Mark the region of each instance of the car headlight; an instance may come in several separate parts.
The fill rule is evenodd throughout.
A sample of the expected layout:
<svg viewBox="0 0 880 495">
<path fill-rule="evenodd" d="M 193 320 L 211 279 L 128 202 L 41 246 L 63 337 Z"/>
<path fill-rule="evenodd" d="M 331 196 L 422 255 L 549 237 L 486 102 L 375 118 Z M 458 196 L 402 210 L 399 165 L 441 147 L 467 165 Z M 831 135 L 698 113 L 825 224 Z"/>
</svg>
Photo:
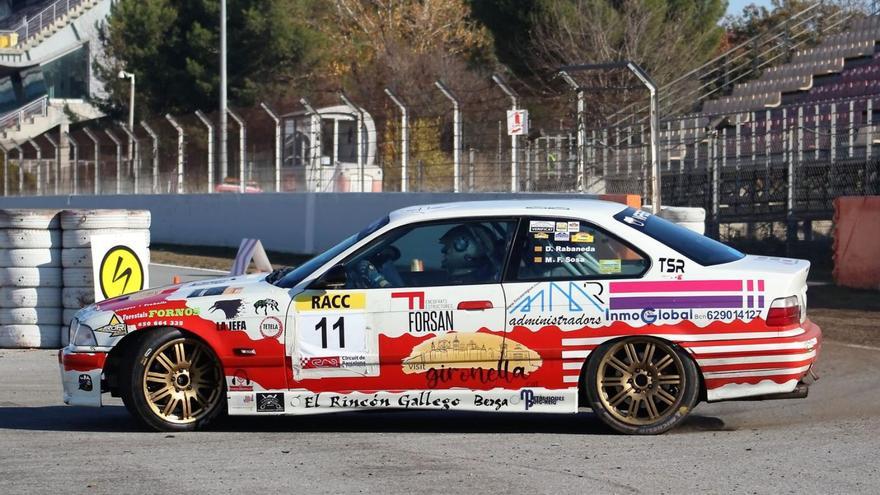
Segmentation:
<svg viewBox="0 0 880 495">
<path fill-rule="evenodd" d="M 97 344 L 93 330 L 88 326 L 81 324 L 78 319 L 73 319 L 70 326 L 69 333 L 69 341 L 75 346 L 96 346 Z"/>
</svg>

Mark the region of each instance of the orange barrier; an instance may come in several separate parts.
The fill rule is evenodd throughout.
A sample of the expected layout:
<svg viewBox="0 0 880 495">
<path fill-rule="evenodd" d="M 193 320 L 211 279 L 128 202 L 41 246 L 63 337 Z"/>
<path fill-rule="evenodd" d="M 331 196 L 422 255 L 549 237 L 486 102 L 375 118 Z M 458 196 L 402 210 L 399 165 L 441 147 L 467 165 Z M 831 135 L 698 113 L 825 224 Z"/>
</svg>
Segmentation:
<svg viewBox="0 0 880 495">
<path fill-rule="evenodd" d="M 833 276 L 836 284 L 847 287 L 880 290 L 880 234 L 880 196 L 866 196 L 862 197 L 839 197 L 834 200 L 834 224 L 833 257 L 834 263 Z"/>
<path fill-rule="evenodd" d="M 631 207 L 638 208 L 642 207 L 641 199 L 641 195 L 629 194 L 602 194 L 598 196 L 598 200 L 599 199 L 607 201 L 611 201 L 621 203 Z"/>
</svg>

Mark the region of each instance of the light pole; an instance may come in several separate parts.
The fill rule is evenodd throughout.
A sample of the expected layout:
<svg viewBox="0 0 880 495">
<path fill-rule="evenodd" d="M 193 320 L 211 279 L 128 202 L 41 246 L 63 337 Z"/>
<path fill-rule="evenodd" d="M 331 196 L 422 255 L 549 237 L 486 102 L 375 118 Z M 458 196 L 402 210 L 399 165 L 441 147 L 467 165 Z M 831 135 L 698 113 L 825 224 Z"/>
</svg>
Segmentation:
<svg viewBox="0 0 880 495">
<path fill-rule="evenodd" d="M 128 129 L 133 130 L 134 128 L 135 95 L 136 87 L 136 82 L 135 74 L 121 69 L 118 74 L 118 79 L 130 79 L 130 91 L 129 106 L 128 125 Z M 133 159 L 132 152 L 132 141 L 129 142 L 128 157 L 129 163 Z"/>
<path fill-rule="evenodd" d="M 227 108 L 227 77 L 226 22 L 226 0 L 220 0 L 220 72 L 219 135 L 219 160 L 221 180 L 225 179 L 228 174 L 227 139 L 227 129 L 228 125 Z"/>
</svg>

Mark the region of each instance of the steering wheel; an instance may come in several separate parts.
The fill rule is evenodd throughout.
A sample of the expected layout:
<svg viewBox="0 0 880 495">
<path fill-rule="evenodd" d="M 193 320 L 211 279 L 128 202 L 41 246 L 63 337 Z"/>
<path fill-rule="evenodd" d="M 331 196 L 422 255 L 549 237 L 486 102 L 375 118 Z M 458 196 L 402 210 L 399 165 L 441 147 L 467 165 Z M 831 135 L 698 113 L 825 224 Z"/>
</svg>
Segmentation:
<svg viewBox="0 0 880 495">
<path fill-rule="evenodd" d="M 354 288 L 378 288 L 391 287 L 392 284 L 384 277 L 370 260 L 363 259 L 356 262 L 347 270 L 349 278 L 353 281 Z"/>
</svg>

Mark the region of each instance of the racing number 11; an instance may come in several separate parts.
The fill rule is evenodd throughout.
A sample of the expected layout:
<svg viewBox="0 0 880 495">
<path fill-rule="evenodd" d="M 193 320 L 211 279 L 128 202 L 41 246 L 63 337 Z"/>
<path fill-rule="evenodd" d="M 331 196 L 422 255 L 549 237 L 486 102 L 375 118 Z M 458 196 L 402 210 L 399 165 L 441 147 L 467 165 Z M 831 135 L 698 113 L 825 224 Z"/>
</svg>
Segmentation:
<svg viewBox="0 0 880 495">
<path fill-rule="evenodd" d="M 327 318 L 323 317 L 315 326 L 315 330 L 321 330 L 322 348 L 325 349 L 328 347 L 327 340 Z M 332 329 L 339 331 L 339 348 L 345 348 L 344 331 L 344 317 L 339 317 L 336 323 L 332 324 Z"/>
</svg>

